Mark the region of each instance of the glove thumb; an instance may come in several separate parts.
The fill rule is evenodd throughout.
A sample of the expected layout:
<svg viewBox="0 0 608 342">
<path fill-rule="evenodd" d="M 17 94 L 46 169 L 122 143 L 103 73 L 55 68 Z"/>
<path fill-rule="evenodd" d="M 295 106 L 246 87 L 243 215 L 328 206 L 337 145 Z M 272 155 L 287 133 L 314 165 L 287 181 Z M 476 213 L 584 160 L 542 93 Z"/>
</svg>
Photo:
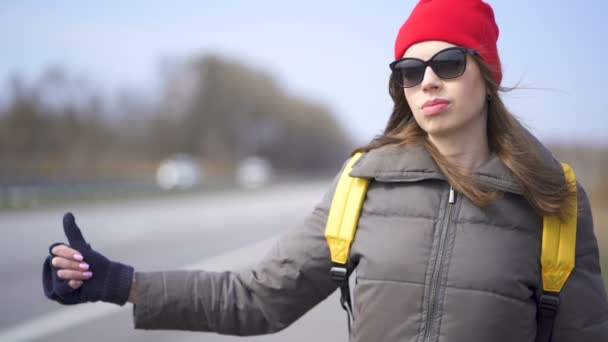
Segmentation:
<svg viewBox="0 0 608 342">
<path fill-rule="evenodd" d="M 78 247 L 85 247 L 87 244 L 78 226 L 76 225 L 74 215 L 68 211 L 63 218 L 63 222 L 64 232 L 68 240 L 71 247 L 78 249 Z"/>
</svg>

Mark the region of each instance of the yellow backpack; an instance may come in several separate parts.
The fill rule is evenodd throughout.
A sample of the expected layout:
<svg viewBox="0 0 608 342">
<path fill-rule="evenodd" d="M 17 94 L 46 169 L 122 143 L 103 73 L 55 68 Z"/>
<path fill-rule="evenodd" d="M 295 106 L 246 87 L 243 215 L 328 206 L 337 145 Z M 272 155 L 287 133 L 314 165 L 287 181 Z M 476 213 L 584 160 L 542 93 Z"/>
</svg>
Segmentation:
<svg viewBox="0 0 608 342">
<path fill-rule="evenodd" d="M 362 153 L 356 153 L 347 163 L 339 179 L 333 198 L 326 226 L 325 234 L 329 247 L 333 266 L 330 271 L 333 280 L 338 283 L 341 293 L 340 303 L 347 313 L 349 333 L 352 316 L 352 308 L 348 278 L 348 270 L 346 266 L 351 244 L 354 239 L 359 218 L 369 183 L 369 179 L 349 176 L 355 162 L 361 157 Z M 573 198 L 572 210 L 566 220 L 562 222 L 559 218 L 550 216 L 543 217 L 543 225 L 541 259 L 541 264 L 543 291 L 538 303 L 538 327 L 537 338 L 538 342 L 550 340 L 554 320 L 559 304 L 559 294 L 575 265 L 575 255 L 577 212 L 577 199 Z M 576 180 L 574 172 L 569 165 L 562 163 L 562 165 L 567 182 L 576 190 Z"/>
</svg>

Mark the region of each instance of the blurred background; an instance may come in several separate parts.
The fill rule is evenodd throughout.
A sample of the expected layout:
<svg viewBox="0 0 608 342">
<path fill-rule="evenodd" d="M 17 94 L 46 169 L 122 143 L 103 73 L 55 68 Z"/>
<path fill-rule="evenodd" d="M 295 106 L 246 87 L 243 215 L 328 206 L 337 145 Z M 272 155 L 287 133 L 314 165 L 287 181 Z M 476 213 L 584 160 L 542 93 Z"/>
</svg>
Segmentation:
<svg viewBox="0 0 608 342">
<path fill-rule="evenodd" d="M 85 333 L 104 339 L 131 340 L 195 340 L 200 334 L 132 331 L 129 312 L 96 304 L 73 308 L 59 307 L 43 298 L 39 282 L 40 265 L 51 242 L 64 240 L 60 221 L 64 211 L 73 211 L 91 242 L 112 257 L 148 270 L 184 267 L 237 268 L 262 255 L 279 233 L 299 223 L 318 201 L 350 151 L 381 133 L 392 108 L 387 85 L 395 35 L 416 1 L 385 0 L 380 4 L 367 1 L 312 1 L 289 3 L 275 1 L 110 1 L 91 3 L 63 0 L 52 2 L 7 0 L 0 3 L 0 225 L 9 246 L 2 253 L 0 274 L 4 293 L 0 300 L 0 340 L 60 340 Z M 604 274 L 608 273 L 608 180 L 603 176 L 608 170 L 608 119 L 605 98 L 608 69 L 604 64 L 608 49 L 603 43 L 608 32 L 603 16 L 608 8 L 605 1 L 568 2 L 515 0 L 491 1 L 500 30 L 499 50 L 503 66 L 503 86 L 518 88 L 503 95 L 510 110 L 562 160 L 571 164 L 590 196 Z M 346 338 L 343 314 L 335 297 L 307 314 L 296 326 L 273 337 L 251 338 L 261 340 L 298 340 Z M 205 334 L 206 339 L 227 341 L 233 338 Z M 170 245 L 171 257 L 157 252 Z"/>
</svg>

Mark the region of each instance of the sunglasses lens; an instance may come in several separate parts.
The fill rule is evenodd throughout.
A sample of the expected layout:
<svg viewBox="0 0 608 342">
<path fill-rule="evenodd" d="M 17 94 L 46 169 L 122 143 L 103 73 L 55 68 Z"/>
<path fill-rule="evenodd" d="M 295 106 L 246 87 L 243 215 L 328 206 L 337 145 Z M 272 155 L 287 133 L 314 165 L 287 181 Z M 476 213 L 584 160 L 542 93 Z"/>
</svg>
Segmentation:
<svg viewBox="0 0 608 342">
<path fill-rule="evenodd" d="M 438 77 L 445 79 L 455 78 L 460 76 L 464 73 L 466 66 L 466 55 L 464 51 L 455 49 L 446 50 L 437 54 L 433 59 L 432 64 L 432 68 Z"/>
<path fill-rule="evenodd" d="M 425 66 L 421 61 L 417 60 L 404 60 L 396 64 L 394 68 L 395 78 L 399 85 L 403 87 L 412 87 L 418 84 L 422 80 L 424 76 Z"/>
</svg>

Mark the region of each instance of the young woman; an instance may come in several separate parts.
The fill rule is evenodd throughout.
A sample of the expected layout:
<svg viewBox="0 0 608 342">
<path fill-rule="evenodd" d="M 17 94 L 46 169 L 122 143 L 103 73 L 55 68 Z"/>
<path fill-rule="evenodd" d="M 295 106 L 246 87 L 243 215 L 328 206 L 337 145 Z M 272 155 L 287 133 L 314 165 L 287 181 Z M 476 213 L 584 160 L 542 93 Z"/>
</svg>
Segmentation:
<svg viewBox="0 0 608 342">
<path fill-rule="evenodd" d="M 559 297 L 561 303 L 551 331 L 553 341 L 608 341 L 608 303 L 600 272 L 598 251 L 588 199 L 581 185 L 569 186 L 559 162 L 506 109 L 498 93 L 502 76 L 496 44 L 499 32 L 490 6 L 479 0 L 421 0 L 400 29 L 395 44 L 395 60 L 391 65 L 390 92 L 395 106 L 383 135 L 357 150 L 365 153 L 352 168 L 351 176 L 371 179 L 348 260 L 348 269 L 355 274 L 352 341 L 533 341 L 537 339 L 540 297 L 543 292 L 540 263 L 543 216 L 550 215 L 565 219 L 574 195 L 578 201 L 575 267 Z M 53 244 L 44 265 L 43 283 L 46 296 L 63 304 L 102 300 L 122 305 L 132 301 L 136 329 L 185 329 L 244 335 L 272 333 L 288 326 L 338 288 L 329 273 L 332 264 L 324 231 L 336 183 L 301 226 L 282 237 L 268 255 L 253 269 L 237 273 L 195 271 L 137 272 L 130 266 L 111 261 L 87 245 L 70 213 L 64 217 L 64 228 L 70 244 Z"/>
</svg>

